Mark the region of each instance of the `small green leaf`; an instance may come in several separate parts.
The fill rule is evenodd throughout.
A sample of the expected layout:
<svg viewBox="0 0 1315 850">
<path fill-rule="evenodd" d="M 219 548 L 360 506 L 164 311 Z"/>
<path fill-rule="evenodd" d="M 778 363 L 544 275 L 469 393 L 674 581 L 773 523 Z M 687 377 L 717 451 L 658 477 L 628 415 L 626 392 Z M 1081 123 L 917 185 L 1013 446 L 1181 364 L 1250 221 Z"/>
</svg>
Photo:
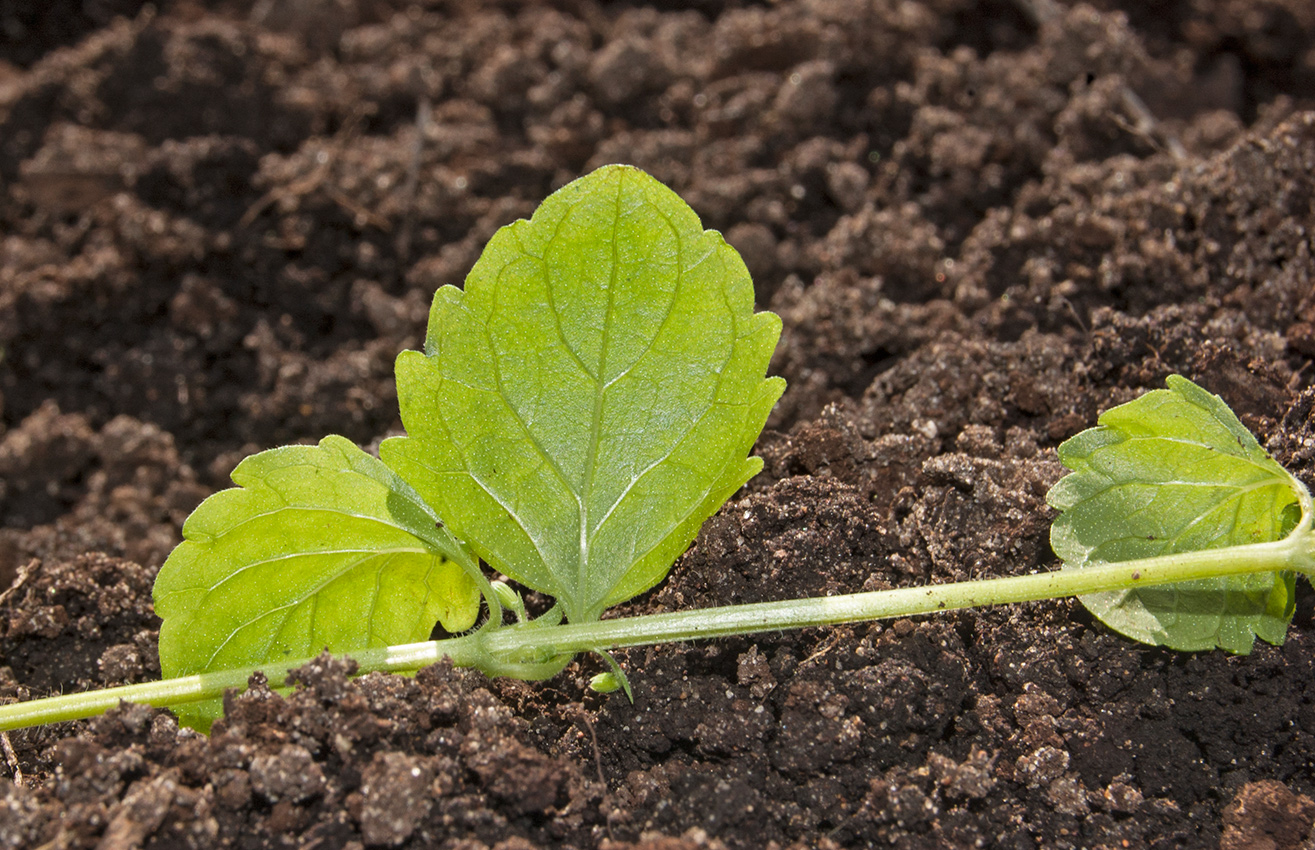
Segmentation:
<svg viewBox="0 0 1315 850">
<path fill-rule="evenodd" d="M 524 602 L 520 595 L 506 583 L 502 581 L 494 581 L 489 584 L 501 607 L 512 612 L 518 623 L 527 620 L 527 614 Z"/>
<path fill-rule="evenodd" d="M 424 354 L 405 351 L 396 362 L 399 399 L 408 437 L 385 441 L 380 455 L 433 506 L 456 535 L 499 571 L 557 599 L 572 622 L 588 621 L 659 582 L 706 518 L 762 467 L 759 459 L 746 457 L 785 384 L 763 377 L 780 332 L 779 317 L 754 311 L 752 282 L 738 254 L 716 232 L 704 231 L 695 213 L 673 192 L 634 167 L 605 166 L 547 198 L 530 221 L 518 221 L 496 233 L 467 279 L 464 292 L 446 286 L 434 296 Z"/>
<path fill-rule="evenodd" d="M 613 672 L 609 671 L 605 671 L 594 675 L 589 682 L 590 689 L 598 693 L 602 693 L 606 694 L 615 692 L 621 688 L 621 682 Z"/>
<path fill-rule="evenodd" d="M 313 656 L 327 647 L 334 652 L 426 640 L 438 620 L 451 632 L 471 628 L 478 614 L 481 595 L 469 571 L 477 566 L 414 491 L 379 461 L 340 436 L 329 436 L 317 446 L 292 446 L 266 451 L 243 460 L 231 475 L 238 487 L 214 494 L 195 510 L 183 527 L 184 539 L 163 565 L 154 587 L 156 613 L 163 618 L 159 644 L 163 675 L 173 677 Z M 184 719 L 203 727 L 218 711 L 212 703 L 190 711 Z"/>
<path fill-rule="evenodd" d="M 1074 436 L 1059 447 L 1060 460 L 1074 472 L 1057 483 L 1047 496 L 1050 505 L 1063 512 L 1052 525 L 1051 546 L 1068 568 L 1283 539 L 1301 517 L 1295 480 L 1265 452 L 1220 398 L 1175 374 L 1167 379 L 1168 390 L 1155 390 L 1100 415 L 1099 426 Z M 1285 572 L 1206 580 L 1082 596 L 1080 600 L 1101 622 L 1135 640 L 1191 652 L 1219 647 L 1238 654 L 1250 653 L 1255 635 L 1275 645 L 1283 641 L 1294 609 L 1294 573 Z"/>
<path fill-rule="evenodd" d="M 595 650 L 595 653 L 601 657 L 608 666 L 610 670 L 592 676 L 589 687 L 597 693 L 612 693 L 619 689 L 623 690 L 629 702 L 634 704 L 634 694 L 628 677 L 619 663 L 612 654 L 604 650 Z"/>
</svg>

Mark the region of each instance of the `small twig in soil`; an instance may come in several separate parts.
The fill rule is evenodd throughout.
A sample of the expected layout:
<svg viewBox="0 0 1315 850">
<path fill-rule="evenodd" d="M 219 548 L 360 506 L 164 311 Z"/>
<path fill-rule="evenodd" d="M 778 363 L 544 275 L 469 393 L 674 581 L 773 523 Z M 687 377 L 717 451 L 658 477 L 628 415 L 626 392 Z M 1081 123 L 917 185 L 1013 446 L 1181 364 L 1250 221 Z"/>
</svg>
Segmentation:
<svg viewBox="0 0 1315 850">
<path fill-rule="evenodd" d="M 577 704 L 573 713 L 584 725 L 590 736 L 597 776 L 602 788 L 603 797 L 601 802 L 608 810 L 604 824 L 609 840 L 615 840 L 612 831 L 611 823 L 615 810 L 611 803 L 611 792 L 606 780 L 601 761 L 601 753 L 595 728 L 592 722 L 582 707 Z"/>
<path fill-rule="evenodd" d="M 384 217 L 358 204 L 336 188 L 330 187 L 322 187 L 325 194 L 338 205 L 353 216 L 358 223 L 367 223 L 385 232 L 389 232 L 392 224 Z"/>
<path fill-rule="evenodd" d="M 14 782 L 17 786 L 23 784 L 23 776 L 17 756 L 13 748 L 7 732 L 0 732 L 0 746 L 3 750 L 6 761 L 11 770 Z"/>
<path fill-rule="evenodd" d="M 31 575 L 35 573 L 41 562 L 40 559 L 33 558 L 26 564 L 18 568 L 16 577 L 9 587 L 0 594 L 0 606 L 8 602 L 9 598 L 21 588 Z"/>
<path fill-rule="evenodd" d="M 1186 150 L 1177 137 L 1162 126 L 1142 99 L 1131 87 L 1124 83 L 1121 88 L 1122 105 L 1131 114 L 1131 122 L 1117 115 L 1112 117 L 1124 129 L 1146 141 L 1158 150 L 1165 149 L 1177 162 L 1186 158 Z M 1064 8 L 1053 0 L 1014 0 L 1015 7 L 1035 26 L 1039 27 L 1062 16 Z"/>
<path fill-rule="evenodd" d="M 823 646 L 816 650 L 809 656 L 799 663 L 798 667 L 802 668 L 820 660 L 834 648 L 839 642 L 841 638 L 841 630 L 837 629 Z"/>
<path fill-rule="evenodd" d="M 1302 386 L 1303 375 L 1307 369 L 1311 367 L 1314 361 L 1308 359 L 1303 363 L 1301 367 L 1296 370 L 1288 381 L 1288 386 L 1294 393 L 1300 390 Z"/>
<path fill-rule="evenodd" d="M 1090 329 L 1079 313 L 1072 301 L 1066 297 L 1061 297 L 1061 300 L 1066 307 L 1085 336 L 1090 336 Z"/>
<path fill-rule="evenodd" d="M 811 665 L 821 659 L 833 649 L 839 642 L 841 638 L 841 631 L 837 629 L 826 642 L 806 658 L 799 662 L 795 669 L 799 670 Z M 757 696 L 760 702 L 765 702 L 766 698 L 777 688 L 780 682 L 774 682 Z"/>
<path fill-rule="evenodd" d="M 1125 84 L 1121 91 L 1123 106 L 1132 114 L 1133 122 L 1130 126 L 1121 121 L 1129 131 L 1145 140 L 1157 149 L 1165 148 L 1177 162 L 1186 158 L 1186 150 L 1176 136 L 1164 129 L 1139 95 Z"/>
<path fill-rule="evenodd" d="M 251 225 L 260 214 L 275 202 L 287 197 L 304 197 L 321 185 L 327 177 L 332 157 L 328 151 L 323 151 L 323 157 L 314 170 L 304 178 L 286 186 L 277 187 L 267 192 L 248 208 L 237 224 L 239 228 L 245 228 Z"/>
<path fill-rule="evenodd" d="M 239 220 L 238 228 L 247 228 L 271 205 L 286 198 L 304 198 L 324 185 L 329 175 L 333 162 L 335 150 L 345 147 L 345 143 L 356 136 L 365 115 L 358 109 L 352 113 L 317 156 L 317 164 L 310 174 L 288 185 L 273 188 L 251 205 Z M 378 217 L 374 214 L 361 208 L 333 189 L 326 189 L 326 195 L 356 217 L 362 217 L 374 224 Z"/>
<path fill-rule="evenodd" d="M 401 263 L 405 264 L 409 258 L 415 223 L 419 176 L 426 134 L 431 122 L 431 105 L 427 96 L 421 95 L 418 101 L 415 130 L 415 137 L 412 147 L 412 154 L 403 188 L 404 206 L 405 212 L 397 243 L 398 256 Z"/>
</svg>

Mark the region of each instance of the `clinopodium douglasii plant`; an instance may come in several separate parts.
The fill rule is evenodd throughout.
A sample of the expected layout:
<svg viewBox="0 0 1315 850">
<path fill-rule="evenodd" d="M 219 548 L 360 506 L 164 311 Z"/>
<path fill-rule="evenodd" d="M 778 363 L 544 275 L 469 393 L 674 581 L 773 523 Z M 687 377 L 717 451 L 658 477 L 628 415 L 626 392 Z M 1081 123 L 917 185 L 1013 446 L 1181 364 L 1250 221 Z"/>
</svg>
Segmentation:
<svg viewBox="0 0 1315 850">
<path fill-rule="evenodd" d="M 543 679 L 558 673 L 581 651 L 601 654 L 612 671 L 594 679 L 597 688 L 628 687 L 612 648 L 908 615 L 964 607 L 1075 595 L 1106 625 L 1138 641 L 1184 650 L 1249 651 L 1255 637 L 1280 643 L 1292 618 L 1295 574 L 1315 572 L 1312 498 L 1305 486 L 1269 457 L 1222 400 L 1183 378 L 1101 415 L 1098 425 L 1061 444 L 1058 457 L 1071 471 L 1047 497 L 1060 512 L 1050 536 L 1063 568 L 1052 572 L 969 582 L 602 620 L 603 612 L 659 583 L 708 517 L 762 467 L 749 453 L 785 383 L 765 374 L 782 326 L 775 314 L 753 311 L 753 286 L 741 258 L 674 193 L 636 168 L 608 165 L 547 198 L 531 219 L 506 226 L 493 237 L 462 288 L 444 287 L 433 298 L 424 350 L 402 352 L 395 368 L 405 436 L 383 441 L 378 459 L 341 437 L 261 452 L 241 462 L 231 475 L 236 486 L 209 498 L 190 516 L 154 587 L 163 681 L 0 706 L 0 730 L 98 714 L 126 700 L 172 707 L 187 724 L 204 730 L 221 709 L 219 697 L 262 669 L 273 684 L 323 650 L 352 656 L 361 670 L 413 671 L 445 657 L 495 676 Z M 550 610 L 532 620 L 510 585 L 490 580 L 483 565 L 555 600 Z M 435 623 L 460 636 L 429 642 Z"/>
</svg>

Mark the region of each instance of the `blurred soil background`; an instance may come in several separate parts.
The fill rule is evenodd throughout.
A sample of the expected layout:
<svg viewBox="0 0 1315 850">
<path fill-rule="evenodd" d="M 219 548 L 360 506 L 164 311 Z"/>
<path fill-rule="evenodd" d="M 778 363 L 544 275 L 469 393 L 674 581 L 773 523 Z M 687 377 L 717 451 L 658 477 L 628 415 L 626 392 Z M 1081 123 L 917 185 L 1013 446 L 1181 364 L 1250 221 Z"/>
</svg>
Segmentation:
<svg viewBox="0 0 1315 850">
<path fill-rule="evenodd" d="M 488 237 L 568 181 L 606 162 L 633 162 L 668 184 L 741 251 L 755 278 L 760 308 L 779 312 L 786 328 L 772 369 L 790 384 L 758 448 L 768 468 L 708 524 L 666 583 L 626 608 L 633 613 L 1051 570 L 1045 490 L 1063 474 L 1053 449 L 1106 409 L 1182 373 L 1224 397 L 1278 459 L 1310 484 L 1315 476 L 1315 5 L 1306 0 L 828 0 L 662 3 L 273 0 L 144 4 L 133 0 L 0 1 L 0 589 L 0 696 L 25 698 L 158 677 L 150 583 L 189 513 L 249 452 L 338 432 L 368 447 L 399 428 L 391 368 L 398 351 L 419 347 L 433 290 L 461 282 Z M 0 846 L 18 848 L 791 848 L 860 847 L 1311 848 L 1315 836 L 1315 668 L 1312 593 L 1303 585 L 1288 643 L 1242 656 L 1176 654 L 1129 644 L 1071 601 L 624 653 L 637 701 L 588 692 L 594 658 L 545 683 L 494 682 L 439 666 L 416 677 L 348 679 L 339 663 L 314 665 L 287 699 L 259 688 L 235 700 L 210 739 L 180 730 L 167 712 L 127 706 L 102 719 L 10 734 L 0 765 Z"/>
</svg>

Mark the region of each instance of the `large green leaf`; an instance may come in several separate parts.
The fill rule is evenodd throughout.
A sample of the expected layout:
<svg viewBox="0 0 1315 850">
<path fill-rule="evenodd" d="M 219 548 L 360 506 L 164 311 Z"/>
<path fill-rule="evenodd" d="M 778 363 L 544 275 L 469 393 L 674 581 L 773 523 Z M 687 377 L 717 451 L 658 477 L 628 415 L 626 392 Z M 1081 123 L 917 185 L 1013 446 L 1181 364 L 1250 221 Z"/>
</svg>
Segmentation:
<svg viewBox="0 0 1315 850">
<path fill-rule="evenodd" d="M 1048 495 L 1049 504 L 1063 512 L 1051 526 L 1052 547 L 1068 568 L 1281 539 L 1299 521 L 1300 508 L 1293 480 L 1261 447 L 1222 400 L 1180 376 L 1169 376 L 1166 390 L 1155 390 L 1100 415 L 1098 427 L 1078 434 L 1058 447 L 1061 461 L 1074 472 L 1058 482 Z M 1293 613 L 1294 575 L 1266 573 L 1080 596 L 1084 605 L 1106 625 L 1136 640 L 1187 651 L 1221 648 L 1244 655 L 1250 651 L 1255 635 L 1271 643 L 1282 643 Z"/>
<path fill-rule="evenodd" d="M 414 491 L 376 459 L 343 438 L 330 435 L 317 446 L 292 446 L 266 451 L 245 459 L 231 474 L 238 487 L 212 495 L 186 520 L 184 538 L 160 570 L 154 589 L 156 613 L 163 618 L 159 644 L 163 675 L 172 677 L 311 656 L 327 648 L 335 652 L 426 640 L 438 620 L 453 632 L 472 627 L 482 598 L 469 572 L 475 565 Z M 183 716 L 202 725 L 216 710 L 208 705 Z"/>
<path fill-rule="evenodd" d="M 464 292 L 447 286 L 434 297 L 424 353 L 406 351 L 397 361 L 398 393 L 408 437 L 384 442 L 382 459 L 421 493 L 454 532 L 497 570 L 556 598 L 572 621 L 595 620 L 603 610 L 656 584 L 694 537 L 701 523 L 761 467 L 761 460 L 746 457 L 785 384 L 763 376 L 781 330 L 778 316 L 753 312 L 753 287 L 742 260 L 717 233 L 703 230 L 696 215 L 678 196 L 642 171 L 611 165 L 572 183 L 545 200 L 531 220 L 514 223 L 496 233 L 466 281 Z"/>
</svg>

